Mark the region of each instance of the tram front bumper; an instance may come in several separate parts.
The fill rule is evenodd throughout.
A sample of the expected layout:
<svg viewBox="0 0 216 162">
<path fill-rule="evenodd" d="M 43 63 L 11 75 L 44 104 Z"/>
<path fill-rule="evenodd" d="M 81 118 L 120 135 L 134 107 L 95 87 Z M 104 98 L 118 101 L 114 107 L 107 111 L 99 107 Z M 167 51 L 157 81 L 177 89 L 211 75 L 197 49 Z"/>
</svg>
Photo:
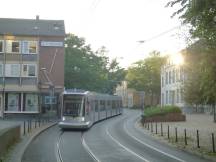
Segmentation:
<svg viewBox="0 0 216 162">
<path fill-rule="evenodd" d="M 77 129 L 87 129 L 91 127 L 92 125 L 93 124 L 89 121 L 85 122 L 78 122 L 80 123 L 76 122 L 70 122 L 62 121 L 58 123 L 58 125 L 60 128 L 67 129 L 74 129 L 72 128 Z"/>
</svg>

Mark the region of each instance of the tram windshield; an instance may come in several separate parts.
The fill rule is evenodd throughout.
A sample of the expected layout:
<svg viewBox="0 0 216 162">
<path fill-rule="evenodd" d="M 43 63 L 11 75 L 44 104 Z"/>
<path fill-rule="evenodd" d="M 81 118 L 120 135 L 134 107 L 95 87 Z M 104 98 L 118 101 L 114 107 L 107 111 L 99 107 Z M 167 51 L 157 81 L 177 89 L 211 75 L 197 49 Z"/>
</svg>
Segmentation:
<svg viewBox="0 0 216 162">
<path fill-rule="evenodd" d="M 84 107 L 83 109 L 84 103 L 84 96 L 82 95 L 65 95 L 64 98 L 64 102 L 63 115 L 66 116 L 79 117 L 85 115 L 83 114 L 84 112 Z"/>
</svg>

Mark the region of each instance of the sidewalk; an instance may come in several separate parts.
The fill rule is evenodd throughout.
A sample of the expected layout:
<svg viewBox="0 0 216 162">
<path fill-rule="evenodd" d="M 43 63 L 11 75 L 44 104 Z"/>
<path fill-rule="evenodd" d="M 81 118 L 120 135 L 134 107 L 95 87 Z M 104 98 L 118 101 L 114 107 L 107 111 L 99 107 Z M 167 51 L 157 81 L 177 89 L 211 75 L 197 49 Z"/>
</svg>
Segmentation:
<svg viewBox="0 0 216 162">
<path fill-rule="evenodd" d="M 173 145 L 184 150 L 198 154 L 202 156 L 207 156 L 216 161 L 216 153 L 213 153 L 213 146 L 212 133 L 214 133 L 215 145 L 215 150 L 216 148 L 216 123 L 213 122 L 213 117 L 212 115 L 202 114 L 186 114 L 186 121 L 184 122 L 169 122 L 157 123 L 157 136 L 156 133 L 156 123 L 152 123 L 147 124 L 147 122 L 144 126 L 144 129 L 147 129 L 149 133 L 150 133 L 154 136 L 160 140 Z M 185 143 L 185 129 L 186 131 L 186 140 L 187 146 Z M 169 140 L 168 137 L 168 125 L 169 127 Z M 177 143 L 176 140 L 176 130 L 177 132 Z M 162 129 L 161 128 L 161 123 L 162 125 Z M 161 135 L 161 129 L 162 133 Z M 152 129 L 151 127 L 152 124 Z M 149 126 L 149 131 L 148 129 Z"/>
<path fill-rule="evenodd" d="M 11 162 L 21 162 L 22 155 L 30 142 L 38 135 L 45 130 L 52 126 L 56 124 L 57 120 L 51 120 L 51 121 L 45 118 L 35 119 L 25 118 L 27 119 L 0 119 L 0 132 L 2 131 L 3 133 L 4 129 L 6 129 L 19 125 L 20 125 L 20 140 L 9 148 L 8 152 L 2 157 L 0 158 L 4 160 L 2 161 Z"/>
</svg>

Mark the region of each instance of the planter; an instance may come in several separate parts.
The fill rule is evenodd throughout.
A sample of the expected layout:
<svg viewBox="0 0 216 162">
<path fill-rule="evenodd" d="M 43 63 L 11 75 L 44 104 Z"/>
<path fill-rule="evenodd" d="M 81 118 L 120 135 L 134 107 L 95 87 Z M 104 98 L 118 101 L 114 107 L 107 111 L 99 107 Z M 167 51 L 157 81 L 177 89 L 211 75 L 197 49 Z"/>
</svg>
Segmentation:
<svg viewBox="0 0 216 162">
<path fill-rule="evenodd" d="M 142 115 L 142 120 L 141 118 L 142 122 L 141 120 L 142 123 L 147 122 L 171 122 L 182 121 L 186 121 L 186 116 L 180 113 L 169 113 L 165 115 L 159 115 L 150 117 L 146 117 Z"/>
</svg>

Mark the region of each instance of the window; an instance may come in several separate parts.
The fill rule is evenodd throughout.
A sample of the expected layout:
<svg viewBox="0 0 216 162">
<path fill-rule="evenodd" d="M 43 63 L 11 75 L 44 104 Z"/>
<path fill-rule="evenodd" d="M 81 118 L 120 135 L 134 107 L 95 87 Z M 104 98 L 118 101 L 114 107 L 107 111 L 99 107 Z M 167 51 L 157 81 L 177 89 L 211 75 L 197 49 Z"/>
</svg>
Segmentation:
<svg viewBox="0 0 216 162">
<path fill-rule="evenodd" d="M 45 104 L 57 104 L 56 96 L 45 96 Z"/>
<path fill-rule="evenodd" d="M 180 99 L 179 101 L 179 92 L 180 94 L 179 90 L 178 88 L 176 93 L 177 95 L 177 101 L 175 102 L 179 103 Z"/>
<path fill-rule="evenodd" d="M 173 79 L 173 83 L 175 83 L 175 79 L 176 81 L 175 76 L 175 69 L 173 69 L 173 77 L 172 75 Z"/>
<path fill-rule="evenodd" d="M 3 75 L 3 64 L 0 64 L 0 77 L 4 76 Z"/>
<path fill-rule="evenodd" d="M 99 109 L 98 102 L 99 101 L 95 100 L 95 112 L 98 112 Z"/>
<path fill-rule="evenodd" d="M 29 65 L 28 68 L 29 68 L 28 71 L 28 76 L 36 76 L 36 70 L 35 65 Z"/>
<path fill-rule="evenodd" d="M 0 40 L 0 53 L 4 52 L 3 51 L 4 46 L 3 45 L 3 40 Z"/>
<path fill-rule="evenodd" d="M 166 72 L 166 86 L 168 83 L 168 72 Z"/>
<path fill-rule="evenodd" d="M 25 54 L 36 54 L 37 52 L 37 42 L 35 41 L 23 41 L 22 44 L 22 53 Z"/>
<path fill-rule="evenodd" d="M 25 111 L 37 111 L 38 105 L 38 95 L 36 94 L 24 94 L 24 102 L 25 106 L 24 104 Z"/>
<path fill-rule="evenodd" d="M 24 64 L 22 70 L 22 76 L 27 77 L 35 77 L 36 75 L 36 65 L 32 64 Z"/>
<path fill-rule="evenodd" d="M 166 104 L 168 104 L 169 100 L 168 96 L 169 97 L 168 95 L 168 91 L 166 91 Z"/>
<path fill-rule="evenodd" d="M 169 75 L 169 84 L 171 84 L 172 74 L 170 70 Z"/>
<path fill-rule="evenodd" d="M 18 41 L 7 40 L 7 52 L 10 53 L 20 53 L 20 42 Z"/>
<path fill-rule="evenodd" d="M 11 93 L 7 93 L 6 96 L 6 111 L 20 111 L 20 94 L 13 93 L 15 94 Z"/>
<path fill-rule="evenodd" d="M 20 65 L 18 64 L 8 64 L 4 65 L 6 66 L 5 76 L 8 77 L 19 77 L 20 75 Z"/>
</svg>

